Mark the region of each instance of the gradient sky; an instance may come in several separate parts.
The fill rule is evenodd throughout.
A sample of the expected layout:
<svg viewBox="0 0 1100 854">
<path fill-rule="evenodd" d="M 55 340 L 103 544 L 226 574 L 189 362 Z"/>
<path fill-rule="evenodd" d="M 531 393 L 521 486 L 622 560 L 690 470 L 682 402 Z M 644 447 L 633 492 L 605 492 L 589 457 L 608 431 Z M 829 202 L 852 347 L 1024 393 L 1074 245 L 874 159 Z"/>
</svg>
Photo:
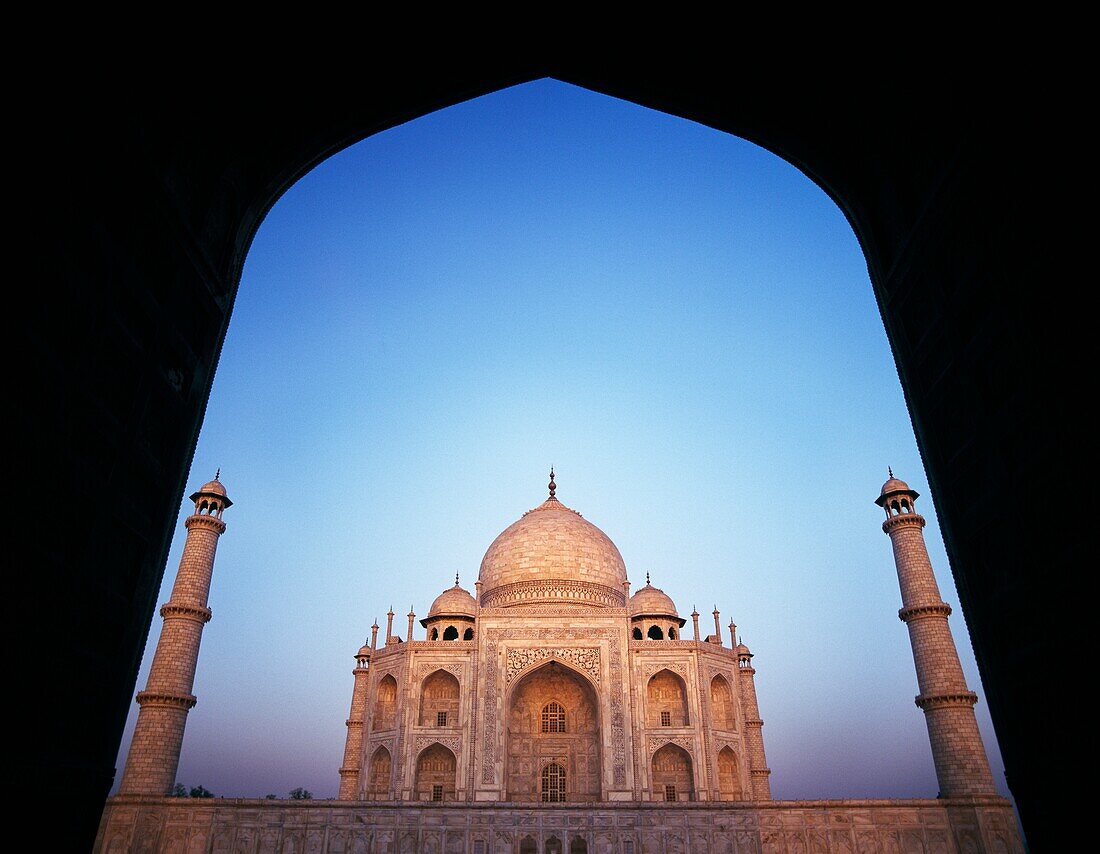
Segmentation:
<svg viewBox="0 0 1100 854">
<path fill-rule="evenodd" d="M 471 590 L 485 549 L 501 530 L 545 498 L 548 467 L 557 467 L 558 498 L 604 530 L 620 548 L 635 590 L 649 571 L 686 617 L 697 605 L 706 632 L 715 602 L 753 650 L 774 797 L 935 797 L 937 788 L 905 625 L 898 620 L 899 589 L 876 498 L 888 465 L 920 493 L 928 546 L 946 602 L 958 601 L 895 368 L 856 238 L 836 205 L 794 167 L 740 138 L 558 82 L 541 80 L 470 101 L 372 137 L 327 160 L 288 191 L 262 224 L 248 258 L 188 484 L 193 491 L 220 469 L 231 499 L 211 589 L 213 620 L 205 630 L 178 778 L 225 796 L 255 797 L 303 786 L 319 797 L 336 795 L 352 686 L 353 654 L 393 604 L 396 633 L 404 636 L 410 603 L 420 619 L 457 571 Z M 964 621 L 958 608 L 951 621 L 999 789 L 1009 795 Z M 167 601 L 184 540 L 182 507 L 159 601 Z M 155 617 L 137 686 L 144 686 L 161 624 Z M 119 777 L 138 710 L 133 706 L 118 759 Z"/>
</svg>

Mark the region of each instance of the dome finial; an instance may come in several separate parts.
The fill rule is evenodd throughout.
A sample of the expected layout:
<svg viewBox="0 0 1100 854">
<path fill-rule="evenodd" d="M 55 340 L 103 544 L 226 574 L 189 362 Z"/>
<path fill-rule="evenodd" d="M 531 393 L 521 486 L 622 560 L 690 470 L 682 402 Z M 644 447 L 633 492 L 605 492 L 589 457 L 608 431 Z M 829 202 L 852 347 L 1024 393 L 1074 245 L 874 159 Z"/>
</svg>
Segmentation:
<svg viewBox="0 0 1100 854">
<path fill-rule="evenodd" d="M 548 485 L 549 491 L 549 498 L 552 500 L 556 500 L 555 491 L 556 493 L 555 475 L 553 466 L 551 466 L 550 473 L 550 480 Z"/>
<path fill-rule="evenodd" d="M 456 572 L 455 577 L 455 588 L 459 587 L 459 574 L 460 573 Z"/>
<path fill-rule="evenodd" d="M 650 573 L 647 571 L 646 575 L 647 585 L 648 587 L 650 584 Z"/>
<path fill-rule="evenodd" d="M 215 478 L 214 478 L 216 481 L 220 480 L 220 467 L 218 467 L 216 471 Z"/>
<path fill-rule="evenodd" d="M 892 467 L 888 466 L 888 475 L 891 480 L 894 476 L 892 471 Z"/>
</svg>

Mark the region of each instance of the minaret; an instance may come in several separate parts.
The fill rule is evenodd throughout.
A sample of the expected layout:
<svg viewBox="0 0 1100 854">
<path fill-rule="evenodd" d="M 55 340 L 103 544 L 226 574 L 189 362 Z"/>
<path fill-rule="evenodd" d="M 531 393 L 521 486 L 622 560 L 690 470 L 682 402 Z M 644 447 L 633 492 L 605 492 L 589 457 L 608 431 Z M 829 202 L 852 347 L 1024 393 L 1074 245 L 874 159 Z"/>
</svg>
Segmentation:
<svg viewBox="0 0 1100 854">
<path fill-rule="evenodd" d="M 160 610 L 163 623 L 146 688 L 135 696 L 140 710 L 119 790 L 119 794 L 167 795 L 174 785 L 188 711 L 197 703 L 192 691 L 203 627 L 212 617 L 207 605 L 218 539 L 227 527 L 220 517 L 232 503 L 219 479 L 220 469 L 213 480 L 189 497 L 195 504 L 195 513 L 186 519 L 187 536 L 170 600 Z"/>
<path fill-rule="evenodd" d="M 694 639 L 696 642 L 700 642 L 699 623 L 699 614 L 693 605 L 693 611 L 691 615 L 693 621 Z"/>
<path fill-rule="evenodd" d="M 926 520 L 915 512 L 914 503 L 919 494 L 890 472 L 876 503 L 885 510 L 887 518 L 882 528 L 890 537 L 901 590 L 902 606 L 898 616 L 908 627 L 920 692 L 915 701 L 924 712 L 940 789 L 940 798 L 995 793 L 995 787 L 973 709 L 978 696 L 967 687 L 948 622 L 951 607 L 942 601 L 922 533 Z"/>
<path fill-rule="evenodd" d="M 369 666 L 372 648 L 366 644 L 355 654 L 356 666 L 353 671 L 354 681 L 353 693 L 349 717 L 346 722 L 347 733 L 344 758 L 340 772 L 340 785 L 338 800 L 357 800 L 362 746 L 363 729 L 366 711 L 369 676 Z"/>
<path fill-rule="evenodd" d="M 714 634 L 715 641 L 718 645 L 722 645 L 722 639 L 720 623 L 720 613 L 715 604 L 713 612 L 712 612 L 714 620 L 715 630 L 715 636 Z M 731 638 L 731 646 L 734 644 Z"/>
<path fill-rule="evenodd" d="M 770 783 L 770 770 L 767 766 L 762 735 L 763 722 L 760 716 L 754 682 L 755 670 L 751 664 L 752 654 L 742 642 L 735 647 L 738 656 L 742 709 L 745 720 L 745 739 L 748 755 L 751 786 L 753 800 L 771 800 Z"/>
</svg>

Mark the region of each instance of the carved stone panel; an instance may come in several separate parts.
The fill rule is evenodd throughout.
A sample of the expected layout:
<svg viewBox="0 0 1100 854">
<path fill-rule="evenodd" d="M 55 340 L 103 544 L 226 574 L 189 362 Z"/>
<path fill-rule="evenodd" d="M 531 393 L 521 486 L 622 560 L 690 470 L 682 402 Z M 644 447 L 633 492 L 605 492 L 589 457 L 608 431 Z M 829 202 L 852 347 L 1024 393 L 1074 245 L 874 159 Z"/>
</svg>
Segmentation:
<svg viewBox="0 0 1100 854">
<path fill-rule="evenodd" d="M 626 785 L 626 738 L 620 634 L 616 629 L 600 628 L 582 628 L 572 629 L 552 628 L 507 630 L 502 628 L 486 629 L 486 657 L 482 664 L 485 689 L 485 709 L 484 716 L 486 737 L 482 738 L 482 784 L 492 784 L 495 780 L 495 770 L 498 759 L 498 739 L 490 735 L 500 732 L 499 706 L 502 689 L 499 656 L 499 641 L 511 639 L 534 641 L 556 640 L 575 641 L 589 641 L 606 639 L 608 644 L 608 668 L 611 685 L 608 695 L 609 719 L 606 724 L 610 734 L 613 785 L 618 788 Z"/>
<path fill-rule="evenodd" d="M 600 683 L 601 671 L 600 652 L 599 648 L 575 647 L 570 648 L 550 647 L 537 647 L 524 649 L 510 648 L 507 654 L 506 682 L 511 683 L 528 668 L 549 659 L 557 659 L 569 662 L 584 673 L 598 686 Z"/>
</svg>

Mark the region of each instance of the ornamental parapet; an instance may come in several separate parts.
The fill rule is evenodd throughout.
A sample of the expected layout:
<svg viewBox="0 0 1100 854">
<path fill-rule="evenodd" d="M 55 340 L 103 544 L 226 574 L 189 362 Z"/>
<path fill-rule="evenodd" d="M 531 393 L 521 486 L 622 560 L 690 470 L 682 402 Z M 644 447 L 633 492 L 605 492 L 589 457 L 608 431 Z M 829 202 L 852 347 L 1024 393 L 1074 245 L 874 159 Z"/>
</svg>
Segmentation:
<svg viewBox="0 0 1100 854">
<path fill-rule="evenodd" d="M 918 605 L 900 609 L 898 615 L 900 620 L 907 623 L 914 620 L 931 617 L 940 617 L 947 618 L 952 612 L 952 607 L 946 603 L 940 602 L 931 604 Z"/>
<path fill-rule="evenodd" d="M 750 776 L 766 776 L 770 775 L 770 768 L 758 768 L 750 769 Z"/>
<path fill-rule="evenodd" d="M 758 727 L 762 727 L 764 723 L 762 719 L 745 719 L 745 726 Z"/>
<path fill-rule="evenodd" d="M 197 699 L 194 695 L 152 691 L 139 691 L 134 700 L 141 706 L 156 706 L 189 710 L 196 705 Z"/>
<path fill-rule="evenodd" d="M 206 607 L 190 605 L 169 602 L 162 606 L 159 612 L 162 618 L 175 617 L 179 617 L 192 620 L 204 624 L 212 619 L 212 611 Z"/>
<path fill-rule="evenodd" d="M 216 517 L 207 515 L 192 515 L 185 520 L 184 525 L 189 530 L 193 528 L 206 528 L 220 535 L 226 530 L 226 523 Z"/>
<path fill-rule="evenodd" d="M 890 517 L 884 521 L 882 527 L 883 531 L 889 534 L 893 530 L 904 527 L 914 527 L 921 530 L 926 524 L 924 517 L 919 514 L 913 513 L 906 513 Z"/>
<path fill-rule="evenodd" d="M 693 649 L 700 652 L 726 655 L 728 657 L 736 658 L 736 650 L 716 644 L 703 641 L 685 640 L 654 640 L 650 639 L 640 640 L 631 639 L 628 644 L 628 649 L 655 652 L 670 649 Z"/>
<path fill-rule="evenodd" d="M 531 603 L 552 603 L 566 605 L 574 603 L 610 607 L 624 607 L 627 600 L 623 591 L 596 583 L 569 579 L 540 579 L 499 585 L 482 594 L 480 605 L 484 608 L 503 608 Z"/>
<path fill-rule="evenodd" d="M 397 645 L 393 645 L 387 649 L 397 649 L 404 647 L 415 650 L 431 650 L 437 652 L 455 650 L 475 650 L 477 645 L 475 641 L 441 640 L 422 640 L 420 641 L 410 641 Z"/>
<path fill-rule="evenodd" d="M 925 711 L 948 707 L 971 706 L 975 705 L 978 699 L 976 693 L 971 691 L 962 691 L 942 694 L 928 695 L 918 695 L 914 701 L 917 706 Z"/>
<path fill-rule="evenodd" d="M 363 727 L 363 720 L 357 720 L 349 719 L 345 721 L 345 725 L 350 728 L 355 727 Z"/>
</svg>

